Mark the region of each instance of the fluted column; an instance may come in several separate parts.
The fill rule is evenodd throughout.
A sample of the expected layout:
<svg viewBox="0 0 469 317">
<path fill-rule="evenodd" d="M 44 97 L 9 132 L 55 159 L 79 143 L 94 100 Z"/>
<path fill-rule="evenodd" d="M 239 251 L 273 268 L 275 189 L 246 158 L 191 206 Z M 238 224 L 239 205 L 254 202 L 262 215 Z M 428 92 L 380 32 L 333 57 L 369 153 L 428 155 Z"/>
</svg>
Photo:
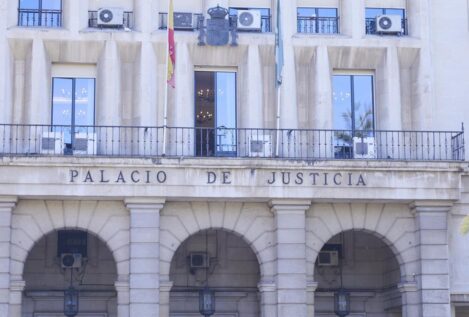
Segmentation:
<svg viewBox="0 0 469 317">
<path fill-rule="evenodd" d="M 359 0 L 349 1 L 345 0 L 341 2 L 342 9 L 341 12 L 340 21 L 341 33 L 350 36 L 354 38 L 362 38 L 365 34 L 365 0 Z"/>
<path fill-rule="evenodd" d="M 152 0 L 133 0 L 133 5 L 135 20 L 134 18 L 135 23 L 134 27 L 136 31 L 144 33 L 151 33 L 152 31 L 157 29 L 156 25 L 156 9 L 153 4 L 155 2 Z"/>
<path fill-rule="evenodd" d="M 305 214 L 310 205 L 310 201 L 296 200 L 272 200 L 270 204 L 275 217 L 277 250 L 276 277 L 277 303 L 277 317 L 288 316 L 307 317 L 307 295 L 306 272 L 306 218 Z"/>
<path fill-rule="evenodd" d="M 0 316 L 9 316 L 10 305 L 12 304 L 18 306 L 17 297 L 12 303 L 10 300 L 11 285 L 11 279 L 9 267 L 10 267 L 10 254 L 11 220 L 12 214 L 17 202 L 17 197 L 0 197 Z M 21 310 L 13 309 L 12 312 L 16 313 L 18 317 Z M 19 300 L 19 307 L 21 307 L 21 297 Z"/>
<path fill-rule="evenodd" d="M 381 78 L 379 78 L 380 83 L 379 84 L 383 86 L 385 91 L 382 95 L 379 112 L 381 115 L 381 120 L 378 124 L 378 129 L 383 130 L 402 130 L 402 122 L 401 93 L 400 82 L 401 84 L 400 75 L 400 65 L 397 47 L 391 46 L 386 49 L 386 55 L 384 67 Z"/>
<path fill-rule="evenodd" d="M 26 102 L 27 106 L 27 124 L 49 124 L 51 119 L 50 117 L 49 104 L 50 89 L 48 84 L 49 82 L 50 74 L 49 67 L 50 63 L 48 59 L 42 39 L 35 38 L 32 44 L 32 48 L 29 87 L 25 88 L 28 90 L 28 98 Z"/>
<path fill-rule="evenodd" d="M 243 119 L 243 128 L 262 128 L 263 124 L 263 100 L 262 96 L 263 92 L 262 77 L 262 69 L 261 71 L 262 63 L 260 57 L 259 47 L 256 45 L 249 45 L 247 55 L 245 94 L 246 98 L 246 103 L 242 105 L 243 109 L 242 113 Z"/>
<path fill-rule="evenodd" d="M 160 301 L 159 290 L 159 264 L 160 229 L 160 212 L 164 204 L 164 199 L 130 198 L 125 200 L 126 206 L 130 213 L 130 306 L 130 316 L 159 317 L 159 305 Z"/>
</svg>

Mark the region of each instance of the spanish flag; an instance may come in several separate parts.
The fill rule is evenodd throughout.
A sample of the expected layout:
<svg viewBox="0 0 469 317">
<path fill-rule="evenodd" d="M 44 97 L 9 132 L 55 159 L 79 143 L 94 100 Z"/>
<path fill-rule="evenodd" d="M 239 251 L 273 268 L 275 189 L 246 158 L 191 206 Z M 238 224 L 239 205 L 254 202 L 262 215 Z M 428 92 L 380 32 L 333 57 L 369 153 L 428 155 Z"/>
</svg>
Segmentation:
<svg viewBox="0 0 469 317">
<path fill-rule="evenodd" d="M 168 21 L 167 25 L 168 35 L 168 50 L 167 73 L 167 83 L 174 88 L 175 86 L 175 70 L 176 54 L 175 50 L 174 31 L 174 17 L 173 0 L 169 0 Z"/>
</svg>

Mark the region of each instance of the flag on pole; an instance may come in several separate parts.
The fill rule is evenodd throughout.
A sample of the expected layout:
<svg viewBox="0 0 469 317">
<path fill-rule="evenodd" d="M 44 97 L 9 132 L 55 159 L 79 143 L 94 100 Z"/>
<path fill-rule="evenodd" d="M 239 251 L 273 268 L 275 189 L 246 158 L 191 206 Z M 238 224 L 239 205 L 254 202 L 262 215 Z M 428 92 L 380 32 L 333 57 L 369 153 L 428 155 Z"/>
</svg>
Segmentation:
<svg viewBox="0 0 469 317">
<path fill-rule="evenodd" d="M 283 41 L 281 27 L 281 20 L 280 1 L 282 0 L 277 0 L 277 5 L 276 32 L 276 44 L 275 48 L 276 66 L 276 78 L 277 86 L 280 86 L 282 83 L 282 74 L 284 62 L 283 47 Z"/>
<path fill-rule="evenodd" d="M 168 50 L 167 73 L 167 83 L 174 88 L 175 86 L 175 70 L 176 54 L 175 50 L 174 31 L 174 17 L 173 0 L 169 0 L 168 21 L 167 25 L 168 35 Z"/>
</svg>

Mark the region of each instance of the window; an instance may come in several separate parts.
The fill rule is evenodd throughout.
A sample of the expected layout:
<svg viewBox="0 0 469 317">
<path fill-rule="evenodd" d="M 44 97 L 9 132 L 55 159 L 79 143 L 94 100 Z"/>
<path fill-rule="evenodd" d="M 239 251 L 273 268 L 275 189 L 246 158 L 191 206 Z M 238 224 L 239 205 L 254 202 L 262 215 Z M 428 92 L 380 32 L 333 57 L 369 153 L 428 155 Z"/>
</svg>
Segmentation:
<svg viewBox="0 0 469 317">
<path fill-rule="evenodd" d="M 87 154 L 87 149 L 83 149 L 87 144 L 82 144 L 83 140 L 88 140 L 94 132 L 95 110 L 95 78 L 72 78 L 54 77 L 53 82 L 52 109 L 52 125 L 54 131 L 63 133 L 65 148 L 65 154 L 72 154 L 76 151 L 83 151 Z"/>
<path fill-rule="evenodd" d="M 401 34 L 408 35 L 407 20 L 405 14 L 405 9 L 391 8 L 366 8 L 365 14 L 366 16 L 366 34 L 377 34 L 376 23 L 376 17 L 383 15 L 397 15 L 401 17 L 401 30 L 402 28 Z"/>
<path fill-rule="evenodd" d="M 338 12 L 336 8 L 297 8 L 297 33 L 312 33 L 331 34 L 335 34 L 339 33 L 339 25 Z"/>
<path fill-rule="evenodd" d="M 359 138 L 372 137 L 375 126 L 374 121 L 374 108 L 373 75 L 333 75 L 333 123 L 335 131 L 335 154 L 336 158 L 353 158 L 353 139 L 357 137 Z"/>
<path fill-rule="evenodd" d="M 237 150 L 236 117 L 236 72 L 225 72 L 195 71 L 195 103 L 196 151 L 196 156 L 236 156 Z"/>
<path fill-rule="evenodd" d="M 236 18 L 238 14 L 238 10 L 255 10 L 260 11 L 261 17 L 261 31 L 262 33 L 271 32 L 271 22 L 270 9 L 266 8 L 245 8 L 237 7 L 235 8 L 231 7 L 230 9 L 229 7 L 229 17 L 236 16 Z M 245 30 L 239 29 L 238 28 L 238 33 L 239 31 L 243 31 Z"/>
<path fill-rule="evenodd" d="M 19 0 L 18 19 L 18 25 L 31 27 L 32 26 L 55 27 L 61 27 L 62 23 L 62 17 L 61 19 L 62 9 L 62 4 L 61 0 Z"/>
</svg>

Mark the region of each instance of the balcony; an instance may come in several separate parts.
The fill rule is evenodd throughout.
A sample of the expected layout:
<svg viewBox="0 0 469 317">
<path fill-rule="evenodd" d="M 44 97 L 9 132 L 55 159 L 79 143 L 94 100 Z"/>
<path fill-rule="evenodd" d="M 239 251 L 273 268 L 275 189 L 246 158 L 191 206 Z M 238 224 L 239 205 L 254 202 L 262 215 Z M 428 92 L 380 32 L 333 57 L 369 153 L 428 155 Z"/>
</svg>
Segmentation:
<svg viewBox="0 0 469 317">
<path fill-rule="evenodd" d="M 376 26 L 376 18 L 366 18 L 365 20 L 366 34 L 374 35 L 375 34 L 381 34 L 377 31 Z M 408 26 L 407 19 L 402 19 L 401 24 L 402 22 L 402 32 L 398 35 L 408 35 Z"/>
<path fill-rule="evenodd" d="M 267 159 L 310 160 L 348 160 L 353 159 L 411 161 L 464 161 L 464 131 L 351 131 L 347 130 L 253 129 L 202 128 L 117 126 L 61 126 L 39 125 L 15 125 L 1 124 L 0 129 L 0 156 L 61 156 L 66 155 L 94 157 L 130 157 L 134 158 L 171 157 L 229 157 Z"/>
<path fill-rule="evenodd" d="M 134 25 L 134 19 L 133 12 L 129 11 L 124 11 L 123 14 L 123 22 L 122 27 L 128 29 L 133 29 Z M 91 28 L 97 28 L 98 26 L 98 11 L 88 11 L 88 27 Z"/>
<path fill-rule="evenodd" d="M 48 10 L 26 9 L 18 9 L 18 26 L 31 27 L 41 27 L 58 28 L 62 26 L 62 10 Z"/>
<path fill-rule="evenodd" d="M 297 33 L 324 34 L 339 34 L 339 17 L 317 17 L 301 16 L 297 16 Z"/>
</svg>

